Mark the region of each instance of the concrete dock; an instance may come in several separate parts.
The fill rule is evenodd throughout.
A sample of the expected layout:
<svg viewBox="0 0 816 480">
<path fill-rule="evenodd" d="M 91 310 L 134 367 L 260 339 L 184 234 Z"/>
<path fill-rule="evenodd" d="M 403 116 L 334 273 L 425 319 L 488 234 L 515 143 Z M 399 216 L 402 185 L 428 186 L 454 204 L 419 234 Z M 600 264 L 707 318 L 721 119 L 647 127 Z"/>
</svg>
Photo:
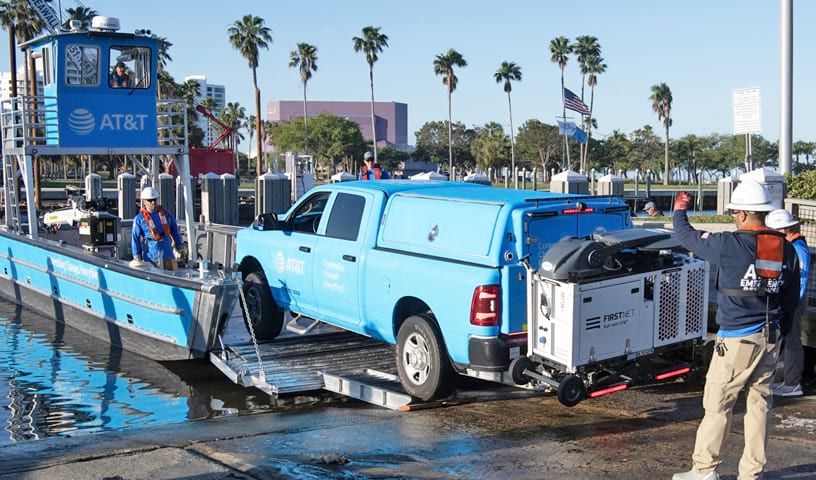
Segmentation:
<svg viewBox="0 0 816 480">
<path fill-rule="evenodd" d="M 695 433 L 701 414 L 701 382 L 691 381 L 636 389 L 584 402 L 571 409 L 561 406 L 553 395 L 514 397 L 516 390 L 491 390 L 493 400 L 404 413 L 394 412 L 354 402 L 338 402 L 280 412 L 256 414 L 67 438 L 60 437 L 0 447 L 0 479 L 227 479 L 418 478 L 422 479 L 497 478 L 528 479 L 659 479 L 689 468 Z M 816 398 L 813 384 L 808 386 L 805 397 L 778 400 L 774 410 L 766 479 L 816 479 Z M 741 436 L 743 403 L 739 403 L 727 455 L 719 471 L 723 479 L 734 479 L 743 441 Z M 468 388 L 488 388 L 480 384 Z"/>
</svg>

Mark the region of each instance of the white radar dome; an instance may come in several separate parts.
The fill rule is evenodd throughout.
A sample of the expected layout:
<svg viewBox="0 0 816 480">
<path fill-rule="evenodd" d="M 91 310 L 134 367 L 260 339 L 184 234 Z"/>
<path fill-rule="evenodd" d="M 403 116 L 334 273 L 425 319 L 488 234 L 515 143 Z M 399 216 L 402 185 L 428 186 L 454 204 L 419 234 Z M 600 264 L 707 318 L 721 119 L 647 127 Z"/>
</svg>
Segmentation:
<svg viewBox="0 0 816 480">
<path fill-rule="evenodd" d="M 118 31 L 120 28 L 120 23 L 119 19 L 114 17 L 98 16 L 94 16 L 91 21 L 91 28 L 96 30 L 109 31 Z"/>
</svg>

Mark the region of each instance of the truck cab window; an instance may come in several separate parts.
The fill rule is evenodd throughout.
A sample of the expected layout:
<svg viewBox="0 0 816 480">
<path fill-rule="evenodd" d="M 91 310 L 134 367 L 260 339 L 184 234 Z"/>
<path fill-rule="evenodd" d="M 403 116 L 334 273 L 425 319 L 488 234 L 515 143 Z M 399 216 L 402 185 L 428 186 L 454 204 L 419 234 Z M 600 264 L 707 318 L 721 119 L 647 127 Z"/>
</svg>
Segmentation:
<svg viewBox="0 0 816 480">
<path fill-rule="evenodd" d="M 365 204 L 365 198 L 360 196 L 344 193 L 339 193 L 334 203 L 330 214 L 326 231 L 326 236 L 336 238 L 354 241 L 358 240 L 357 239 Z"/>
<path fill-rule="evenodd" d="M 330 195 L 330 192 L 322 192 L 312 196 L 302 203 L 293 214 L 289 221 L 293 232 L 316 233 L 325 207 Z"/>
<path fill-rule="evenodd" d="M 150 49 L 142 47 L 111 47 L 109 57 L 110 72 L 109 73 L 109 86 L 112 88 L 145 89 L 150 87 L 151 81 L 150 75 L 151 69 Z"/>
<path fill-rule="evenodd" d="M 66 59 L 65 80 L 68 85 L 83 86 L 95 86 L 99 84 L 99 48 L 92 46 L 73 45 L 66 46 L 65 51 Z"/>
</svg>

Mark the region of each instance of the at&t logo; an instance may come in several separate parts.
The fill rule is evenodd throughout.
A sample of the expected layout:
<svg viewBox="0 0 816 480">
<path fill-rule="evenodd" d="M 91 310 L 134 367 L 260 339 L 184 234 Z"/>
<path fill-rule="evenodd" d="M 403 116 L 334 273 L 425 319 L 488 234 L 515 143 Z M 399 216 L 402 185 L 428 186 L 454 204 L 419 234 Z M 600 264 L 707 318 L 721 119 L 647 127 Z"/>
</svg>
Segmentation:
<svg viewBox="0 0 816 480">
<path fill-rule="evenodd" d="M 99 125 L 99 131 L 143 131 L 145 127 L 145 121 L 149 116 L 146 114 L 133 114 L 107 113 L 102 115 Z M 96 124 L 96 119 L 92 112 L 83 108 L 75 108 L 68 117 L 68 125 L 75 134 L 82 136 L 87 135 L 94 131 Z"/>
</svg>

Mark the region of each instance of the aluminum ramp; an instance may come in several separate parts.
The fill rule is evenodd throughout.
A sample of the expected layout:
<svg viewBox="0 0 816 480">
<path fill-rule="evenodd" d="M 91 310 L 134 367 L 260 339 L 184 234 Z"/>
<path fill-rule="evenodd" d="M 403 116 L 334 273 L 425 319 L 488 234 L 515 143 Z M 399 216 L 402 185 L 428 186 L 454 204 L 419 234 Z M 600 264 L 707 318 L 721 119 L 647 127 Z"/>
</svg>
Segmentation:
<svg viewBox="0 0 816 480">
<path fill-rule="evenodd" d="M 210 352 L 210 361 L 235 383 L 247 387 L 255 387 L 270 395 L 287 394 L 324 389 L 387 408 L 403 410 L 409 408 L 412 398 L 401 389 L 396 371 L 394 347 L 351 332 L 334 332 L 282 338 L 258 344 L 261 360 L 260 366 L 251 340 L 224 347 L 223 352 Z"/>
</svg>

